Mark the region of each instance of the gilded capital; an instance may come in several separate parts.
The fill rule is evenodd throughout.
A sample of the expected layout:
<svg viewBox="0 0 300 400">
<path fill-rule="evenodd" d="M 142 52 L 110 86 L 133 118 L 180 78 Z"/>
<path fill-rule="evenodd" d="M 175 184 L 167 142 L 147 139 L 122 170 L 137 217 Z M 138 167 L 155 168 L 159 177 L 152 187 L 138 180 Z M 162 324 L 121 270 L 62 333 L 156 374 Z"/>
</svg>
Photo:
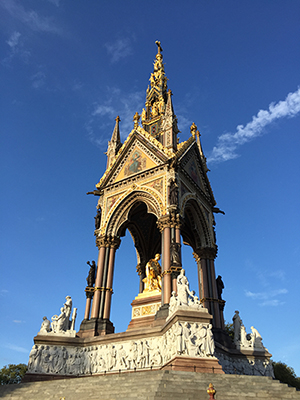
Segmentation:
<svg viewBox="0 0 300 400">
<path fill-rule="evenodd" d="M 177 210 L 173 210 L 169 212 L 169 214 L 162 216 L 157 222 L 158 229 L 159 229 L 161 233 L 165 228 L 176 228 L 180 229 L 181 225 L 181 219 L 180 215 L 175 211 Z"/>
<path fill-rule="evenodd" d="M 116 249 L 120 246 L 121 241 L 120 238 L 112 236 L 103 235 L 96 237 L 96 245 L 99 249 L 102 247 L 108 247 Z"/>
</svg>

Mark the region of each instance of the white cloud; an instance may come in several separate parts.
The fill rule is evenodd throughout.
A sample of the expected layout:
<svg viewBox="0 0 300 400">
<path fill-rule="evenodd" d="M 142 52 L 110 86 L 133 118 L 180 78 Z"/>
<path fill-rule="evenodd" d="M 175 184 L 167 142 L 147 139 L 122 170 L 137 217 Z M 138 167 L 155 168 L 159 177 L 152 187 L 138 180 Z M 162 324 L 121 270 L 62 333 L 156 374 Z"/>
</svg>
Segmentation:
<svg viewBox="0 0 300 400">
<path fill-rule="evenodd" d="M 13 49 L 18 45 L 19 41 L 19 39 L 21 35 L 19 32 L 15 31 L 10 37 L 7 42 L 8 45 Z"/>
<path fill-rule="evenodd" d="M 119 39 L 113 43 L 106 43 L 105 46 L 108 52 L 108 53 L 111 57 L 111 62 L 116 62 L 123 58 L 124 58 L 132 54 L 133 52 L 131 45 L 130 39 L 126 38 L 122 38 L 124 39 Z"/>
<path fill-rule="evenodd" d="M 60 3 L 60 0 L 48 0 L 49 2 L 53 4 L 57 7 L 59 7 Z"/>
<path fill-rule="evenodd" d="M 145 92 L 141 91 L 134 92 L 127 94 L 123 94 L 119 88 L 107 88 L 108 98 L 100 103 L 95 103 L 93 107 L 94 108 L 88 121 L 85 126 L 90 140 L 98 146 L 106 150 L 107 144 L 111 137 L 112 132 L 115 125 L 115 118 L 119 115 L 121 120 L 120 125 L 120 131 L 122 139 L 126 138 L 133 128 L 133 117 L 136 111 L 140 113 L 142 109 L 145 96 Z"/>
<path fill-rule="evenodd" d="M 33 88 L 38 89 L 44 86 L 46 77 L 45 73 L 44 73 L 41 71 L 39 71 L 30 78 L 32 80 L 32 84 Z"/>
<path fill-rule="evenodd" d="M 24 353 L 29 353 L 29 350 L 25 348 L 8 343 L 8 344 L 5 345 L 6 348 L 19 352 Z"/>
<path fill-rule="evenodd" d="M 245 290 L 245 293 L 246 297 L 252 298 L 254 300 L 258 300 L 260 306 L 276 306 L 284 304 L 285 303 L 276 298 L 277 297 L 288 293 L 288 290 L 284 288 L 280 289 L 272 290 L 266 290 L 262 292 L 252 292 L 248 290 Z"/>
<path fill-rule="evenodd" d="M 251 121 L 244 126 L 242 125 L 238 125 L 235 133 L 226 133 L 219 136 L 217 145 L 213 149 L 212 153 L 208 158 L 208 162 L 220 162 L 229 160 L 237 157 L 236 148 L 263 134 L 265 128 L 273 122 L 281 118 L 288 117 L 295 117 L 300 111 L 300 87 L 296 92 L 290 93 L 287 95 L 286 99 L 277 103 L 271 103 L 268 110 L 260 110 L 255 117 L 254 115 Z"/>
<path fill-rule="evenodd" d="M 4 58 L 1 62 L 4 66 L 10 66 L 10 64 L 14 57 L 19 57 L 23 62 L 27 63 L 30 55 L 30 52 L 27 50 L 25 50 L 22 42 L 21 33 L 17 31 L 14 31 L 6 42 L 8 45 L 10 49 L 8 56 Z"/>
<path fill-rule="evenodd" d="M 15 0 L 2 0 L 0 4 L 12 17 L 18 20 L 32 29 L 32 30 L 37 31 L 53 33 L 61 33 L 61 31 L 55 24 L 52 18 L 40 16 L 36 11 L 32 10 L 25 10 L 25 8 Z"/>
</svg>

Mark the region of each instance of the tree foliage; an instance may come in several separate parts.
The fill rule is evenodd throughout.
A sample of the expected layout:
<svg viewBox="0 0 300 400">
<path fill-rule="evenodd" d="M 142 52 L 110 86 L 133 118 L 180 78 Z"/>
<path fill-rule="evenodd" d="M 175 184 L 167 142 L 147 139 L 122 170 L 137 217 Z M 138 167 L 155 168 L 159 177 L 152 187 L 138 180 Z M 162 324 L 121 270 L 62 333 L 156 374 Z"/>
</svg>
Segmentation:
<svg viewBox="0 0 300 400">
<path fill-rule="evenodd" d="M 233 342 L 234 338 L 234 330 L 233 323 L 226 323 L 225 326 L 225 330 L 228 334 L 232 340 Z"/>
<path fill-rule="evenodd" d="M 16 384 L 20 383 L 27 370 L 27 368 L 26 364 L 17 364 L 19 365 L 12 364 L 7 365 L 9 366 L 4 366 L 0 371 L 0 383 L 1 385 L 12 384 Z"/>
<path fill-rule="evenodd" d="M 300 390 L 300 377 L 297 377 L 294 371 L 294 369 L 281 362 L 273 362 L 274 374 L 276 379 L 280 380 L 280 381 L 296 388 Z"/>
</svg>

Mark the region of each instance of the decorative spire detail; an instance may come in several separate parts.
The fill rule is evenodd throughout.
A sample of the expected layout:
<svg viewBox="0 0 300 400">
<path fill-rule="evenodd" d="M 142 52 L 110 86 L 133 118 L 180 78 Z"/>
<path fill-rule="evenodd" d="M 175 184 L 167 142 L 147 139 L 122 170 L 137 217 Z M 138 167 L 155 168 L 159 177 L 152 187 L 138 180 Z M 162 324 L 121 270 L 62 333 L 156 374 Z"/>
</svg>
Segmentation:
<svg viewBox="0 0 300 400">
<path fill-rule="evenodd" d="M 177 150 L 177 133 L 179 132 L 177 126 L 177 119 L 174 113 L 171 96 L 172 92 L 167 90 L 167 82 L 168 80 L 165 73 L 162 52 L 163 50 L 160 41 L 155 41 L 158 49 L 154 62 L 154 69 L 150 76 L 150 84 L 147 89 L 146 96 L 145 108 L 143 108 L 141 115 L 141 121 L 144 129 L 166 147 L 172 150 L 173 152 Z"/>
<path fill-rule="evenodd" d="M 197 128 L 196 124 L 193 122 L 190 128 L 191 135 L 192 135 L 196 142 L 198 147 L 201 158 L 205 171 L 205 172 L 209 171 L 208 166 L 207 168 L 206 158 L 204 155 L 202 148 L 200 137 L 201 136 L 199 131 Z"/>
<path fill-rule="evenodd" d="M 140 114 L 139 116 L 138 112 L 136 112 L 133 118 L 134 124 L 134 128 L 135 130 L 138 126 L 140 118 Z"/>
<path fill-rule="evenodd" d="M 151 73 L 149 81 L 150 81 L 150 86 L 148 86 L 145 107 L 143 110 L 141 117 L 143 123 L 149 121 L 158 119 L 160 115 L 164 113 L 166 105 L 167 99 L 167 78 L 165 74 L 163 61 L 162 50 L 163 52 L 160 42 L 156 40 L 156 44 L 158 47 L 158 52 L 155 58 L 154 63 L 154 71 Z"/>
<path fill-rule="evenodd" d="M 106 153 L 107 155 L 107 168 L 112 164 L 115 158 L 115 157 L 122 145 L 120 138 L 120 131 L 119 126 L 120 118 L 118 115 L 115 120 L 116 121 L 114 129 L 112 135 L 111 139 L 108 143 L 108 148 Z"/>
</svg>

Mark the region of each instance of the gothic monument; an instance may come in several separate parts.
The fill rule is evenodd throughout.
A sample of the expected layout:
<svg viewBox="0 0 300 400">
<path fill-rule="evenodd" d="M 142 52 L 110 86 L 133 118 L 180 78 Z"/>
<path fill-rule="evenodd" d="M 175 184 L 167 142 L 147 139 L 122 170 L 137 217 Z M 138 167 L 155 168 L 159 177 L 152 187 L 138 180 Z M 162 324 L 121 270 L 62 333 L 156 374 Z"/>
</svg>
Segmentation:
<svg viewBox="0 0 300 400">
<path fill-rule="evenodd" d="M 72 299 L 68 295 L 59 315 L 54 315 L 51 322 L 45 317 L 30 354 L 28 380 L 47 379 L 68 376 L 79 376 L 144 369 L 167 369 L 187 371 L 257 375 L 272 375 L 269 352 L 263 345 L 261 336 L 254 327 L 248 335 L 237 311 L 234 317 L 234 339 L 225 332 L 223 313 L 225 302 L 222 298 L 223 283 L 221 277 L 215 275 L 215 260 L 217 253 L 214 213 L 221 212 L 217 207 L 207 174 L 208 170 L 200 139 L 200 134 L 195 123 L 191 123 L 189 140 L 179 142 L 177 121 L 172 102 L 172 91 L 168 89 L 160 41 L 156 43 L 158 49 L 146 94 L 146 101 L 141 113 L 135 112 L 133 129 L 121 144 L 118 115 L 107 151 L 107 168 L 92 194 L 98 197 L 95 227 L 96 246 L 99 250 L 97 262 L 88 263 L 90 267 L 87 279 L 85 313 L 78 332 L 74 330 L 76 309 L 72 310 Z M 126 332 L 114 333 L 114 327 L 110 317 L 114 272 L 115 254 L 127 228 L 130 232 L 137 252 L 137 271 L 140 283 L 132 303 L 132 316 Z M 198 274 L 199 298 L 191 289 L 181 259 L 181 243 L 192 247 Z"/>
</svg>

